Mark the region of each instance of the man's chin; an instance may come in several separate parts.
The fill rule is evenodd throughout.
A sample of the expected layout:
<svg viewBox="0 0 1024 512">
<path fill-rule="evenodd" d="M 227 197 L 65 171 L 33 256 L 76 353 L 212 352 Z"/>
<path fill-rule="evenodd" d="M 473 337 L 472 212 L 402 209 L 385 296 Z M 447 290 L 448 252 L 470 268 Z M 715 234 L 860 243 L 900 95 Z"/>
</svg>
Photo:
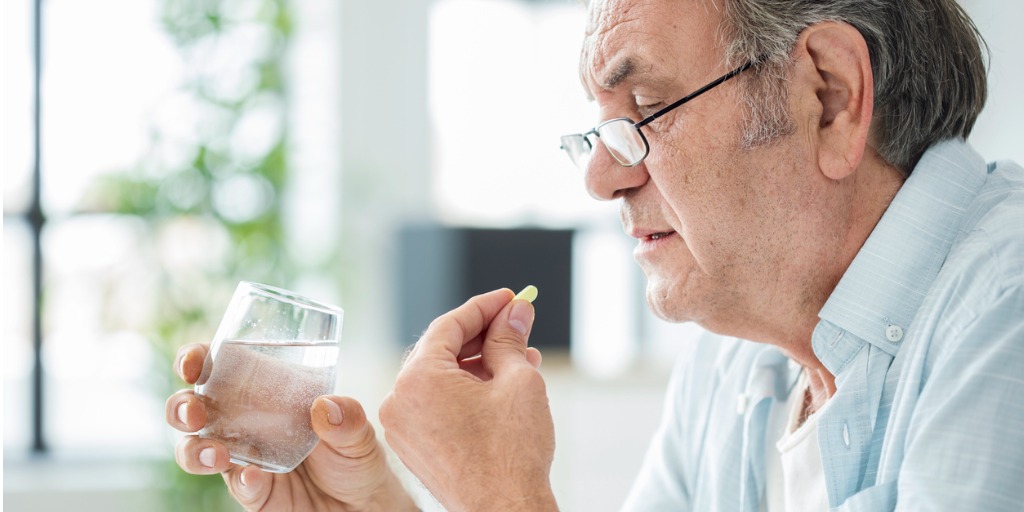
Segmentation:
<svg viewBox="0 0 1024 512">
<path fill-rule="evenodd" d="M 648 306 L 652 313 L 659 318 L 668 322 L 679 323 L 690 321 L 694 319 L 692 314 L 684 307 L 680 303 L 679 297 L 674 294 L 666 287 L 658 286 L 649 279 L 646 292 Z"/>
</svg>

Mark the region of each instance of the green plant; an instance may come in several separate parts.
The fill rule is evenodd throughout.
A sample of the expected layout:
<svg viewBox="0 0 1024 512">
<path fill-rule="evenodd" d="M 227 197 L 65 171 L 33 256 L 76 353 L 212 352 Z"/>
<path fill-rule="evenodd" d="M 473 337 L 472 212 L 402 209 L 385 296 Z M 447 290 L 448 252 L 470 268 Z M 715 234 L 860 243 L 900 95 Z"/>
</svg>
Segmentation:
<svg viewBox="0 0 1024 512">
<path fill-rule="evenodd" d="M 181 55 L 186 76 L 170 108 L 172 115 L 153 124 L 150 147 L 135 169 L 99 180 L 89 196 L 87 208 L 142 220 L 146 263 L 152 270 L 152 294 L 145 335 L 151 340 L 156 353 L 154 392 L 163 397 L 184 386 L 171 371 L 176 351 L 183 344 L 208 339 L 237 281 L 245 278 L 288 287 L 298 272 L 286 249 L 282 202 L 288 174 L 284 56 L 293 29 L 286 0 L 161 0 L 162 24 Z M 166 505 L 169 510 L 224 510 L 231 502 L 220 478 L 189 476 L 170 461 L 166 465 Z"/>
</svg>

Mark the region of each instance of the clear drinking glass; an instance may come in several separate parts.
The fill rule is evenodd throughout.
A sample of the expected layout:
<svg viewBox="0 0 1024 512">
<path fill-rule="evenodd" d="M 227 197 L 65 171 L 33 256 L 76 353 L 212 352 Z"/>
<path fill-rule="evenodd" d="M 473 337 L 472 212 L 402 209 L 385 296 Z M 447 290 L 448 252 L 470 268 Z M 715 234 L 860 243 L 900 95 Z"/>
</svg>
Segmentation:
<svg viewBox="0 0 1024 512">
<path fill-rule="evenodd" d="M 214 338 L 194 392 L 205 404 L 209 420 L 198 436 L 218 440 L 227 446 L 233 463 L 257 466 L 266 471 L 281 473 L 291 471 L 311 453 L 318 441 L 310 421 L 310 408 L 316 397 L 333 392 L 336 376 L 343 315 L 341 308 L 317 302 L 288 291 L 261 284 L 243 281 L 238 286 Z"/>
</svg>

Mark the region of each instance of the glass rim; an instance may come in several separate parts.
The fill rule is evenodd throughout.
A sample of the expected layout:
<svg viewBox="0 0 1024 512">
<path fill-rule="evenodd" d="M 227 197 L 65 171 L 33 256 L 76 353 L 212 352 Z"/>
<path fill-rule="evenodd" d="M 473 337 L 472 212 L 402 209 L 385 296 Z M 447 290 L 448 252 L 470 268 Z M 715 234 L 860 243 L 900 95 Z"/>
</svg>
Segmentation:
<svg viewBox="0 0 1024 512">
<path fill-rule="evenodd" d="M 243 280 L 238 283 L 235 293 L 236 296 L 246 293 L 247 289 L 252 290 L 278 301 L 291 304 L 302 308 L 315 310 L 323 313 L 341 316 L 343 316 L 343 309 L 332 304 L 312 299 L 293 291 L 274 286 L 252 281 Z"/>
</svg>

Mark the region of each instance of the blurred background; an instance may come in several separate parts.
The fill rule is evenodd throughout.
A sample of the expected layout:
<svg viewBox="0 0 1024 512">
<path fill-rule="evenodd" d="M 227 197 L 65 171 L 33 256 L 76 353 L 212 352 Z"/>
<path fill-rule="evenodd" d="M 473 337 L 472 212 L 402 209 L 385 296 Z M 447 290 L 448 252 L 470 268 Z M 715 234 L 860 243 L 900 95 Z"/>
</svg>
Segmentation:
<svg viewBox="0 0 1024 512">
<path fill-rule="evenodd" d="M 470 294 L 501 286 L 539 285 L 538 320 L 531 342 L 542 348 L 559 443 L 551 480 L 565 510 L 612 510 L 623 500 L 657 420 L 669 366 L 700 330 L 656 321 L 642 305 L 643 279 L 632 261 L 630 241 L 620 232 L 616 206 L 590 200 L 578 173 L 558 149 L 558 136 L 590 127 L 597 117 L 578 84 L 577 61 L 584 23 L 585 7 L 571 0 L 413 0 L 324 2 L 305 0 L 7 0 L 2 5 L 3 305 L 3 501 L 7 510 L 234 510 L 218 477 L 185 476 L 172 461 L 176 434 L 164 422 L 164 399 L 183 385 L 170 370 L 178 346 L 211 338 L 236 283 L 243 279 L 277 285 L 342 306 L 346 312 L 338 392 L 362 400 L 371 419 L 393 380 L 401 354 L 434 316 L 455 306 Z M 971 140 L 987 159 L 1024 159 L 1024 100 L 1020 98 L 1022 33 L 1012 25 L 1024 15 L 1024 4 L 984 0 L 963 0 L 991 47 L 990 99 Z"/>
</svg>

